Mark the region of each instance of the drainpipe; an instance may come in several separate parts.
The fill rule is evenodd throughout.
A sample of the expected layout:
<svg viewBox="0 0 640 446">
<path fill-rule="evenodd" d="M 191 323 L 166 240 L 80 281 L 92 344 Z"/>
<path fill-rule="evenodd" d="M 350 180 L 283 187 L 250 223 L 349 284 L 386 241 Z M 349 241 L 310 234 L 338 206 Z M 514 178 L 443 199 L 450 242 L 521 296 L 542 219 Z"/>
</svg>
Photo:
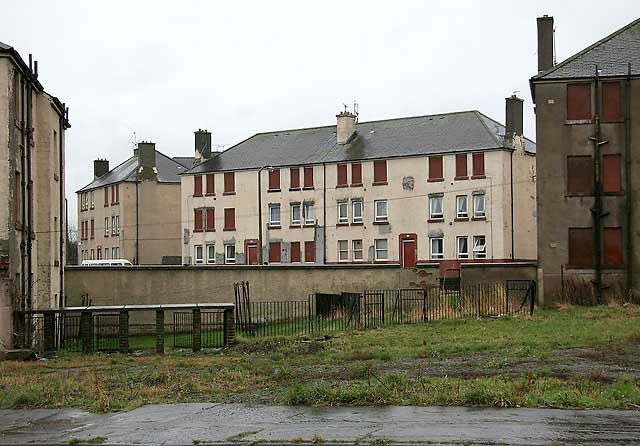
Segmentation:
<svg viewBox="0 0 640 446">
<path fill-rule="evenodd" d="M 28 237 L 26 226 L 27 211 L 26 202 L 26 129 L 25 121 L 26 119 L 26 83 L 24 75 L 20 83 L 21 118 L 20 116 L 21 138 L 20 159 L 21 167 L 20 202 L 21 211 L 21 231 L 22 237 L 20 246 L 21 264 L 20 276 L 21 280 L 21 288 L 20 309 L 26 309 L 26 276 L 25 272 L 27 267 L 26 241 Z"/>
<path fill-rule="evenodd" d="M 136 179 L 135 187 L 136 195 L 136 236 L 135 251 L 136 253 L 135 264 L 138 265 L 140 264 L 139 257 L 139 194 L 138 189 L 139 183 L 137 177 Z"/>
<path fill-rule="evenodd" d="M 29 72 L 27 76 L 28 81 L 26 91 L 26 130 L 27 134 L 25 147 L 26 153 L 27 183 L 27 202 L 28 214 L 26 223 L 26 227 L 27 273 L 26 277 L 27 283 L 26 308 L 31 310 L 32 306 L 33 282 L 32 277 L 32 244 L 33 222 L 33 191 L 32 168 L 32 160 L 31 156 L 32 148 L 32 143 L 34 135 L 32 110 L 33 92 L 33 87 L 32 80 L 33 76 L 32 65 L 32 57 L 30 54 L 29 59 Z"/>
<path fill-rule="evenodd" d="M 327 213 L 326 200 L 326 193 L 327 189 L 326 184 L 326 163 L 323 163 L 323 224 L 324 228 L 323 243 L 323 264 L 327 265 L 326 264 L 326 256 L 327 250 L 326 252 L 327 238 L 327 222 L 326 217 Z"/>
<path fill-rule="evenodd" d="M 64 267 L 65 261 L 64 257 L 66 216 L 65 210 L 66 206 L 65 204 L 66 200 L 64 194 L 64 164 L 63 155 L 64 151 L 63 146 L 64 117 L 62 115 L 59 119 L 58 146 L 59 172 L 59 228 L 60 232 L 59 237 L 59 264 L 60 286 L 58 307 L 62 307 L 64 299 Z M 65 109 L 63 105 L 63 114 Z"/>
<path fill-rule="evenodd" d="M 513 151 L 511 151 L 510 156 L 510 202 L 511 224 L 511 260 L 514 260 L 515 256 L 514 255 L 514 195 L 513 170 Z"/>
<path fill-rule="evenodd" d="M 258 224 L 259 226 L 258 231 L 258 235 L 259 245 L 258 254 L 259 264 L 262 265 L 263 263 L 263 249 L 262 242 L 263 244 L 262 209 L 262 197 L 261 176 L 261 172 L 265 169 L 270 168 L 270 166 L 263 166 L 258 170 L 257 174 L 258 196 Z"/>
<path fill-rule="evenodd" d="M 600 127 L 600 99 L 598 67 L 596 64 L 595 85 L 595 105 L 594 128 L 594 136 L 590 138 L 594 141 L 594 158 L 593 169 L 595 192 L 594 206 L 592 210 L 593 228 L 593 239 L 595 259 L 595 278 L 594 282 L 595 288 L 595 297 L 598 304 L 602 303 L 602 257 L 601 246 L 602 240 L 601 221 L 603 212 L 602 207 L 601 184 L 600 147 L 604 142 L 601 142 Z"/>
<path fill-rule="evenodd" d="M 629 62 L 628 67 L 628 72 L 626 81 L 625 108 L 625 155 L 626 211 L 626 232 L 625 230 L 626 246 L 627 271 L 626 280 L 626 290 L 629 301 L 632 295 L 633 279 L 633 258 L 632 215 L 632 199 L 631 170 L 631 76 L 631 65 Z"/>
</svg>

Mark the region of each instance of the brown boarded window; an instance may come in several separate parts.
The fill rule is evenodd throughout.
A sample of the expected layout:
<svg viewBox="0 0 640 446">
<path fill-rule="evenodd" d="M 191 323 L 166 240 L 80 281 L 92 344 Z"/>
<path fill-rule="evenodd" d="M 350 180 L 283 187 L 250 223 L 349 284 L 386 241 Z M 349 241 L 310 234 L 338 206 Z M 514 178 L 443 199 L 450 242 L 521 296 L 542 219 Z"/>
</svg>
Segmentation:
<svg viewBox="0 0 640 446">
<path fill-rule="evenodd" d="M 472 178 L 483 178 L 485 175 L 485 161 L 483 151 L 478 153 L 473 153 Z"/>
<path fill-rule="evenodd" d="M 235 230 L 235 208 L 227 208 L 225 209 L 224 210 L 224 230 Z"/>
<path fill-rule="evenodd" d="M 591 120 L 591 83 L 578 83 L 576 84 L 567 84 L 567 115 L 566 119 L 570 121 L 576 121 Z"/>
<path fill-rule="evenodd" d="M 296 189 L 300 188 L 300 169 L 296 167 L 292 167 L 291 169 L 290 167 L 290 188 L 292 189 Z"/>
<path fill-rule="evenodd" d="M 304 245 L 305 253 L 305 262 L 315 262 L 315 242 L 313 241 L 305 241 Z"/>
<path fill-rule="evenodd" d="M 301 262 L 301 247 L 300 242 L 291 242 L 291 262 L 296 263 Z"/>
<path fill-rule="evenodd" d="M 203 214 L 202 209 L 195 209 L 194 212 L 194 232 L 199 232 L 203 230 Z"/>
<path fill-rule="evenodd" d="M 107 207 L 109 204 L 109 188 L 108 186 L 104 188 L 104 207 Z"/>
<path fill-rule="evenodd" d="M 202 177 L 201 175 L 198 175 L 194 176 L 194 191 L 193 196 L 197 197 L 202 196 Z"/>
<path fill-rule="evenodd" d="M 624 115 L 622 110 L 621 87 L 621 81 L 611 81 L 602 83 L 602 116 L 603 122 L 624 122 Z"/>
<path fill-rule="evenodd" d="M 21 189 L 21 177 L 20 172 L 15 172 L 14 195 L 14 208 L 15 216 L 14 220 L 16 225 L 20 225 L 21 219 L 21 202 L 22 198 Z"/>
<path fill-rule="evenodd" d="M 273 242 L 269 243 L 269 262 L 272 263 L 280 263 L 281 261 L 281 255 L 280 242 Z"/>
<path fill-rule="evenodd" d="M 594 263 L 593 250 L 593 235 L 592 228 L 569 228 L 568 238 L 569 266 L 577 268 L 588 268 L 592 267 Z"/>
<path fill-rule="evenodd" d="M 231 194 L 235 193 L 235 179 L 234 172 L 225 172 L 224 175 L 224 193 L 227 194 Z"/>
<path fill-rule="evenodd" d="M 269 170 L 269 190 L 275 191 L 280 190 L 280 170 L 278 169 L 272 169 L 274 170 Z"/>
<path fill-rule="evenodd" d="M 592 195 L 593 191 L 593 180 L 592 182 L 593 173 L 592 156 L 567 156 L 567 195 Z"/>
<path fill-rule="evenodd" d="M 314 187 L 313 180 L 313 167 L 304 167 L 304 188 L 312 188 Z"/>
<path fill-rule="evenodd" d="M 91 219 L 90 224 L 90 238 L 93 239 L 94 239 L 95 235 L 95 223 L 94 219 Z"/>
<path fill-rule="evenodd" d="M 208 195 L 212 195 L 215 193 L 214 178 L 214 174 L 207 174 L 206 177 L 206 194 Z"/>
<path fill-rule="evenodd" d="M 603 235 L 603 264 L 609 266 L 619 266 L 623 265 L 623 255 L 622 251 L 623 239 L 623 233 L 622 228 L 617 227 L 613 228 L 604 228 Z"/>
<path fill-rule="evenodd" d="M 622 192 L 621 165 L 621 155 L 617 154 L 603 155 L 603 193 L 618 193 Z"/>
<path fill-rule="evenodd" d="M 374 184 L 387 184 L 387 164 L 386 160 L 382 160 L 378 161 L 374 161 Z"/>
<path fill-rule="evenodd" d="M 119 202 L 119 184 L 116 184 L 115 187 L 115 203 L 118 204 Z"/>
<path fill-rule="evenodd" d="M 361 185 L 362 183 L 362 168 L 360 163 L 352 163 L 351 168 L 351 184 L 352 186 Z"/>
<path fill-rule="evenodd" d="M 212 208 L 206 210 L 206 230 L 209 231 L 215 230 L 215 213 L 214 209 L 210 209 Z"/>
<path fill-rule="evenodd" d="M 429 168 L 428 177 L 430 181 L 439 181 L 443 180 L 443 163 L 442 156 L 433 156 L 429 158 Z"/>
<path fill-rule="evenodd" d="M 339 187 L 343 187 L 348 185 L 347 170 L 347 165 L 345 164 L 338 164 L 337 167 L 337 186 Z"/>
<path fill-rule="evenodd" d="M 456 154 L 456 179 L 464 179 L 468 177 L 467 160 L 467 154 Z"/>
<path fill-rule="evenodd" d="M 111 188 L 111 203 L 112 205 L 115 204 L 115 185 L 112 185 Z"/>
</svg>

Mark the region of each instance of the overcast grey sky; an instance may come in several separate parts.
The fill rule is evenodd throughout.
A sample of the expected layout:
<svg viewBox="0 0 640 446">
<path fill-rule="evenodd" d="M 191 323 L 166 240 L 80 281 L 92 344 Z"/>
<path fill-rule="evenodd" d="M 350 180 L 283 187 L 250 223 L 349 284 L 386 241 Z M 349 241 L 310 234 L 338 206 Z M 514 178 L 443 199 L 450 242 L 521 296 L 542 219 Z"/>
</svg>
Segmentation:
<svg viewBox="0 0 640 446">
<path fill-rule="evenodd" d="M 67 132 L 66 175 L 71 223 L 76 221 L 76 190 L 92 181 L 92 159 L 109 158 L 112 167 L 130 157 L 134 131 L 139 140 L 152 140 L 164 154 L 189 156 L 193 154 L 193 131 L 201 127 L 213 131 L 213 143 L 229 146 L 261 131 L 334 124 L 342 103 L 359 102 L 360 121 L 476 109 L 504 123 L 504 98 L 515 92 L 525 100 L 525 134 L 535 139 L 535 125 L 528 79 L 537 72 L 536 17 L 547 13 L 556 19 L 556 50 L 558 62 L 639 17 L 640 2 L 632 1 L 391 1 L 178 1 L 57 1 L 0 0 L 2 20 L 0 40 L 15 47 L 26 60 L 30 52 L 39 62 L 40 79 L 47 90 L 69 105 L 72 128 Z"/>
</svg>

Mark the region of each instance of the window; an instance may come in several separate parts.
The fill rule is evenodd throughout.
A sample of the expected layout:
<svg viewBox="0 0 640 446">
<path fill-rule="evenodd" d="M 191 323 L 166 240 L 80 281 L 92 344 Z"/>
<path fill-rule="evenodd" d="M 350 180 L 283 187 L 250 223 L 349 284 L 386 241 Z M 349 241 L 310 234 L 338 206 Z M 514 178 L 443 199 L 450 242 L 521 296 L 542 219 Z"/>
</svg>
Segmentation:
<svg viewBox="0 0 640 446">
<path fill-rule="evenodd" d="M 231 231 L 235 230 L 235 208 L 227 208 L 225 209 L 224 210 L 224 230 L 227 231 Z"/>
<path fill-rule="evenodd" d="M 309 189 L 314 187 L 313 180 L 313 167 L 304 167 L 304 188 Z"/>
<path fill-rule="evenodd" d="M 290 259 L 292 263 L 297 263 L 301 262 L 301 247 L 300 242 L 291 242 L 291 247 L 290 245 L 291 253 L 291 257 Z"/>
<path fill-rule="evenodd" d="M 348 202 L 346 201 L 342 201 L 338 202 L 338 224 L 348 224 Z"/>
<path fill-rule="evenodd" d="M 349 244 L 348 240 L 339 240 L 338 243 L 338 260 L 343 262 L 349 260 Z"/>
<path fill-rule="evenodd" d="M 387 200 L 375 200 L 374 203 L 375 213 L 375 217 L 374 222 L 388 222 L 388 217 Z"/>
<path fill-rule="evenodd" d="M 313 203 L 309 202 L 305 202 L 303 207 L 304 213 L 305 225 L 312 225 L 315 223 L 313 209 Z"/>
<path fill-rule="evenodd" d="M 273 242 L 269 243 L 269 262 L 272 263 L 280 263 L 281 261 L 281 255 L 280 242 Z"/>
<path fill-rule="evenodd" d="M 119 247 L 115 247 L 113 248 L 112 249 L 112 259 L 119 259 L 120 257 L 120 252 Z"/>
<path fill-rule="evenodd" d="M 94 239 L 95 235 L 95 223 L 94 219 L 91 219 L 90 222 L 90 238 L 93 239 Z"/>
<path fill-rule="evenodd" d="M 443 238 L 439 237 L 430 238 L 430 258 L 433 260 L 439 260 L 444 258 L 444 245 Z"/>
<path fill-rule="evenodd" d="M 119 215 L 117 215 L 115 216 L 116 228 L 116 235 L 118 235 L 120 234 L 119 219 Z"/>
<path fill-rule="evenodd" d="M 104 251 L 104 256 L 105 260 L 109 260 L 110 258 L 110 250 L 109 248 L 105 248 Z"/>
<path fill-rule="evenodd" d="M 195 209 L 194 212 L 194 232 L 199 232 L 203 231 L 204 226 L 203 217 L 203 209 Z"/>
<path fill-rule="evenodd" d="M 352 163 L 351 166 L 351 186 L 357 186 L 362 185 L 362 168 L 360 163 Z"/>
<path fill-rule="evenodd" d="M 225 264 L 236 264 L 235 245 L 231 244 L 225 244 Z"/>
<path fill-rule="evenodd" d="M 594 264 L 593 235 L 592 228 L 568 228 L 568 248 L 569 266 L 576 268 L 591 268 Z"/>
<path fill-rule="evenodd" d="M 301 207 L 300 203 L 292 203 L 290 208 L 291 220 L 291 225 L 300 225 L 301 223 Z"/>
<path fill-rule="evenodd" d="M 95 205 L 95 191 L 92 190 L 90 193 L 91 201 L 90 209 L 94 209 Z"/>
<path fill-rule="evenodd" d="M 204 263 L 203 250 L 203 246 L 201 245 L 195 245 L 194 248 L 194 254 L 195 264 L 200 264 Z"/>
<path fill-rule="evenodd" d="M 440 220 L 444 218 L 443 211 L 443 195 L 433 196 L 429 197 L 430 219 L 433 220 Z"/>
<path fill-rule="evenodd" d="M 116 184 L 115 187 L 115 203 L 118 204 L 119 204 L 119 184 Z"/>
<path fill-rule="evenodd" d="M 279 191 L 280 189 L 280 170 L 278 169 L 271 169 L 273 170 L 269 170 L 268 180 L 269 184 L 268 190 L 271 191 Z"/>
<path fill-rule="evenodd" d="M 486 217 L 485 206 L 485 194 L 477 194 L 473 196 L 474 202 L 474 218 L 484 218 Z"/>
<path fill-rule="evenodd" d="M 375 261 L 385 260 L 389 259 L 388 258 L 388 239 L 375 239 L 374 241 Z"/>
<path fill-rule="evenodd" d="M 467 157 L 467 153 L 463 154 L 456 154 L 456 175 L 455 179 L 468 179 Z"/>
<path fill-rule="evenodd" d="M 567 112 L 566 119 L 569 121 L 591 121 L 591 83 L 579 83 L 577 84 L 567 84 Z"/>
<path fill-rule="evenodd" d="M 105 217 L 104 222 L 104 236 L 107 237 L 109 236 L 109 217 Z"/>
<path fill-rule="evenodd" d="M 102 249 L 103 248 L 99 247 L 97 249 L 97 260 L 102 260 Z"/>
<path fill-rule="evenodd" d="M 485 236 L 474 236 L 473 240 L 474 242 L 473 252 L 474 258 L 478 259 L 482 259 L 486 258 L 486 245 Z"/>
<path fill-rule="evenodd" d="M 623 265 L 623 255 L 622 251 L 623 239 L 623 235 L 622 228 L 604 228 L 603 235 L 603 263 L 607 266 L 619 266 Z"/>
<path fill-rule="evenodd" d="M 472 160 L 473 160 L 472 173 L 472 178 L 485 178 L 485 164 L 484 155 L 483 151 L 478 153 L 473 153 Z"/>
<path fill-rule="evenodd" d="M 16 225 L 20 225 L 21 221 L 21 214 L 22 206 L 21 208 L 22 196 L 21 177 L 20 172 L 15 172 L 14 191 L 14 210 L 15 216 L 14 220 Z"/>
<path fill-rule="evenodd" d="M 108 186 L 104 188 L 104 207 L 107 207 L 109 204 L 109 188 Z"/>
<path fill-rule="evenodd" d="M 111 219 L 111 233 L 112 235 L 116 235 L 116 229 L 115 216 L 112 216 Z"/>
<path fill-rule="evenodd" d="M 603 122 L 624 122 L 624 115 L 622 109 L 621 86 L 621 82 L 616 81 L 602 83 L 602 116 Z"/>
<path fill-rule="evenodd" d="M 224 194 L 234 194 L 235 192 L 235 177 L 234 172 L 225 172 L 224 175 Z"/>
<path fill-rule="evenodd" d="M 214 174 L 207 174 L 206 177 L 206 194 L 209 195 L 215 195 L 215 191 Z"/>
<path fill-rule="evenodd" d="M 215 248 L 215 244 L 207 244 L 206 248 L 207 250 L 207 264 L 215 264 L 216 262 Z"/>
<path fill-rule="evenodd" d="M 429 158 L 429 164 L 428 181 L 443 181 L 443 161 L 442 156 L 433 156 Z"/>
<path fill-rule="evenodd" d="M 456 199 L 456 218 L 463 219 L 468 218 L 468 202 L 466 194 L 461 196 L 457 196 Z"/>
<path fill-rule="evenodd" d="M 90 259 L 93 260 L 95 259 L 95 251 L 96 250 L 92 249 L 90 251 L 91 255 L 90 253 Z"/>
<path fill-rule="evenodd" d="M 115 185 L 112 185 L 111 188 L 111 205 L 114 205 L 115 203 Z"/>
<path fill-rule="evenodd" d="M 593 172 L 592 156 L 567 156 L 567 195 L 592 195 L 593 191 L 593 182 L 592 178 Z"/>
<path fill-rule="evenodd" d="M 621 155 L 617 154 L 603 155 L 603 193 L 618 193 L 622 192 L 621 167 Z"/>
<path fill-rule="evenodd" d="M 359 200 L 354 200 L 352 203 L 352 223 L 355 224 L 362 224 L 363 220 L 363 201 Z"/>
<path fill-rule="evenodd" d="M 304 245 L 305 253 L 305 262 L 310 263 L 315 262 L 315 242 L 313 241 L 305 241 Z"/>
<path fill-rule="evenodd" d="M 208 208 L 210 209 L 206 209 L 206 223 L 205 227 L 207 231 L 215 231 L 215 210 L 212 208 Z"/>
<path fill-rule="evenodd" d="M 347 165 L 345 164 L 338 164 L 337 167 L 337 187 L 345 187 L 348 185 L 347 170 Z"/>
<path fill-rule="evenodd" d="M 386 160 L 381 160 L 379 161 L 374 161 L 374 185 L 379 184 L 387 184 L 387 165 Z"/>
<path fill-rule="evenodd" d="M 272 227 L 280 227 L 281 225 L 280 210 L 280 205 L 278 204 L 272 204 L 270 205 L 269 206 L 269 226 Z"/>
<path fill-rule="evenodd" d="M 16 121 L 16 123 L 19 119 L 20 113 L 20 103 L 21 105 L 20 96 L 20 78 L 17 71 L 14 71 L 13 86 L 13 110 Z"/>
<path fill-rule="evenodd" d="M 300 169 L 297 167 L 293 167 L 291 168 L 290 169 L 290 189 L 299 189 L 300 187 Z"/>
<path fill-rule="evenodd" d="M 355 261 L 359 261 L 363 260 L 363 244 L 362 240 L 353 240 L 352 242 L 352 246 L 353 260 Z"/>
<path fill-rule="evenodd" d="M 194 197 L 198 197 L 202 196 L 202 176 L 200 175 L 196 175 L 192 178 L 194 178 L 194 191 L 193 195 Z"/>
<path fill-rule="evenodd" d="M 457 238 L 457 258 L 460 259 L 468 259 L 469 257 L 468 241 L 468 237 L 464 236 L 460 236 L 458 237 Z"/>
</svg>

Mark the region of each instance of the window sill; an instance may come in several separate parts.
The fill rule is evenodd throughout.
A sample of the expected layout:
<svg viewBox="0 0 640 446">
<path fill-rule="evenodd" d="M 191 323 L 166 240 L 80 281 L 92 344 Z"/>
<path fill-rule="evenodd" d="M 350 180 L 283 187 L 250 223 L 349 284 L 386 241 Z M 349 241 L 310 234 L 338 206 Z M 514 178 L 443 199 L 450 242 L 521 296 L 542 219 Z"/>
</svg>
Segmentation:
<svg viewBox="0 0 640 446">
<path fill-rule="evenodd" d="M 290 186 L 289 191 L 299 191 L 302 189 L 299 187 L 291 187 Z"/>
<path fill-rule="evenodd" d="M 469 260 L 468 254 L 467 253 L 466 257 L 462 257 L 458 256 L 457 259 L 458 260 Z"/>
<path fill-rule="evenodd" d="M 104 204 L 104 207 L 109 207 L 109 204 Z"/>
<path fill-rule="evenodd" d="M 312 186 L 306 186 L 301 189 L 303 190 L 312 190 L 316 189 Z"/>
<path fill-rule="evenodd" d="M 315 227 L 315 224 L 313 223 L 306 223 L 302 226 L 305 228 L 311 228 Z"/>
<path fill-rule="evenodd" d="M 223 192 L 223 196 L 234 195 L 237 193 L 234 191 L 231 192 Z"/>
<path fill-rule="evenodd" d="M 109 235 L 105 234 L 104 237 L 105 238 L 109 238 Z"/>
<path fill-rule="evenodd" d="M 337 222 L 336 227 L 348 227 L 349 225 L 349 223 L 338 223 Z"/>
<path fill-rule="evenodd" d="M 201 197 L 204 195 L 200 194 L 193 194 L 194 199 L 195 198 L 197 197 Z"/>
<path fill-rule="evenodd" d="M 281 192 L 281 189 L 269 189 L 268 188 L 267 193 L 270 193 Z"/>
<path fill-rule="evenodd" d="M 482 216 L 484 217 L 473 217 L 472 216 L 471 221 L 486 221 L 486 216 Z"/>
<path fill-rule="evenodd" d="M 454 177 L 454 180 L 468 180 L 469 178 L 469 176 L 458 176 Z"/>
<path fill-rule="evenodd" d="M 376 225 L 389 225 L 389 221 L 374 221 L 373 224 Z"/>
<path fill-rule="evenodd" d="M 271 230 L 275 230 L 283 228 L 280 226 L 282 225 L 273 225 L 269 224 L 268 228 Z"/>
<path fill-rule="evenodd" d="M 302 227 L 301 224 L 292 224 L 288 227 L 291 229 L 301 228 Z"/>
<path fill-rule="evenodd" d="M 214 232 L 217 230 L 214 228 L 210 228 L 212 229 L 205 229 L 204 233 L 205 232 Z"/>
<path fill-rule="evenodd" d="M 377 182 L 373 182 L 372 184 L 373 186 L 377 186 L 388 185 L 388 182 L 386 181 L 381 181 Z"/>
<path fill-rule="evenodd" d="M 208 197 L 214 196 L 217 194 L 213 193 L 206 193 L 205 196 Z"/>
<path fill-rule="evenodd" d="M 194 234 L 195 233 L 198 232 L 196 233 L 204 232 L 204 229 L 193 229 Z"/>
<path fill-rule="evenodd" d="M 343 188 L 347 188 L 350 186 L 347 184 L 338 184 L 337 186 L 336 184 L 336 189 Z"/>
<path fill-rule="evenodd" d="M 444 218 L 431 218 L 426 221 L 429 223 L 443 223 L 445 221 Z"/>
<path fill-rule="evenodd" d="M 429 178 L 428 177 L 427 182 L 442 182 L 445 180 L 442 178 Z"/>
<path fill-rule="evenodd" d="M 565 196 L 567 198 L 577 198 L 594 197 L 593 193 L 566 193 Z"/>
<path fill-rule="evenodd" d="M 603 196 L 624 196 L 624 191 L 618 191 L 616 192 L 603 192 Z"/>
<path fill-rule="evenodd" d="M 469 221 L 469 217 L 458 217 L 453 220 L 456 222 L 464 222 Z"/>
<path fill-rule="evenodd" d="M 349 186 L 351 187 L 362 187 L 363 185 L 363 183 L 354 183 Z"/>
<path fill-rule="evenodd" d="M 618 117 L 620 118 L 605 120 L 607 121 L 603 120 L 601 123 L 603 124 L 616 123 L 624 123 L 624 117 Z"/>
<path fill-rule="evenodd" d="M 484 175 L 472 175 L 471 178 L 472 180 L 481 179 L 486 179 L 486 176 Z"/>
<path fill-rule="evenodd" d="M 565 121 L 565 125 L 574 125 L 587 124 L 591 124 L 593 120 L 589 119 L 579 119 L 577 120 L 567 120 Z"/>
<path fill-rule="evenodd" d="M 362 222 L 355 222 L 351 223 L 351 226 L 362 226 L 365 224 Z"/>
<path fill-rule="evenodd" d="M 223 231 L 236 231 L 236 230 L 235 226 L 234 228 L 224 228 Z"/>
</svg>

